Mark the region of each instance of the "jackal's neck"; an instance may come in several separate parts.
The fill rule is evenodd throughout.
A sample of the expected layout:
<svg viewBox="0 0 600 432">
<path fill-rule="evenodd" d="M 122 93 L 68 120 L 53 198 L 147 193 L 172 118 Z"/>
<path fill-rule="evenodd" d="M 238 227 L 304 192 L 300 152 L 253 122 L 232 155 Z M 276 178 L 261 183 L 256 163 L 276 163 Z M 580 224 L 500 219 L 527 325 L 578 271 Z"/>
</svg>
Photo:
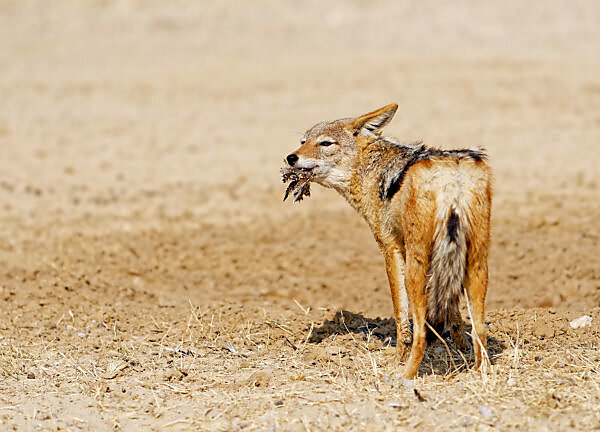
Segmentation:
<svg viewBox="0 0 600 432">
<path fill-rule="evenodd" d="M 382 180 L 391 172 L 396 172 L 408 163 L 411 155 L 420 144 L 403 144 L 385 136 L 365 143 L 360 146 L 356 157 L 352 164 L 351 170 L 352 174 L 346 188 L 338 190 L 355 210 L 356 210 L 371 224 L 375 207 L 381 204 L 380 192 Z"/>
</svg>

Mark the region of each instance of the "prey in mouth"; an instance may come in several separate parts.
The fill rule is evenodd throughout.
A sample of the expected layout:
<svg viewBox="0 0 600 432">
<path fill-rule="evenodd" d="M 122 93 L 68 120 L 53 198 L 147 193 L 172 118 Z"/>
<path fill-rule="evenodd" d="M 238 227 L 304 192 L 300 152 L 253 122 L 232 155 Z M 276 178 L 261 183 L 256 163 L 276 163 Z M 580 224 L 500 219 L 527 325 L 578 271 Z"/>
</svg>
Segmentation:
<svg viewBox="0 0 600 432">
<path fill-rule="evenodd" d="M 293 202 L 299 202 L 306 196 L 310 196 L 310 184 L 314 176 L 313 168 L 299 168 L 291 166 L 285 166 L 281 168 L 282 180 L 283 184 L 289 182 L 284 195 L 283 201 L 285 201 L 291 193 L 293 196 Z"/>
</svg>

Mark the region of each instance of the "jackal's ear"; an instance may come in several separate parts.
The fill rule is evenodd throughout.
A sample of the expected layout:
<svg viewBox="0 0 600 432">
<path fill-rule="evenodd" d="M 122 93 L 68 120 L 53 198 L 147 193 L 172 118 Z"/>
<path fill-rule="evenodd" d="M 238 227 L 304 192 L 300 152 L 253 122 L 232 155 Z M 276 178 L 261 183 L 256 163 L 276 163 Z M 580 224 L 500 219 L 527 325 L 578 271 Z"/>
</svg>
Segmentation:
<svg viewBox="0 0 600 432">
<path fill-rule="evenodd" d="M 350 126 L 355 136 L 358 135 L 363 128 L 373 133 L 377 133 L 391 121 L 398 107 L 398 104 L 390 104 L 372 112 L 363 115 L 351 121 Z"/>
</svg>

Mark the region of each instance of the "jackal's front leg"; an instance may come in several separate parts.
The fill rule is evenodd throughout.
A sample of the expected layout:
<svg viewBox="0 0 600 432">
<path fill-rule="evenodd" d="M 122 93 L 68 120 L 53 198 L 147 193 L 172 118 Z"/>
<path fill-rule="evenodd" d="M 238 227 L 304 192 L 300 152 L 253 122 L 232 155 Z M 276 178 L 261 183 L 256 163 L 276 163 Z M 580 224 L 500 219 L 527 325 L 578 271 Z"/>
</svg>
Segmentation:
<svg viewBox="0 0 600 432">
<path fill-rule="evenodd" d="M 396 326 L 397 353 L 400 360 L 404 360 L 407 357 L 412 339 L 408 316 L 408 300 L 406 291 L 404 285 L 404 260 L 399 250 L 394 249 L 384 251 L 387 272 L 392 299 Z"/>
</svg>

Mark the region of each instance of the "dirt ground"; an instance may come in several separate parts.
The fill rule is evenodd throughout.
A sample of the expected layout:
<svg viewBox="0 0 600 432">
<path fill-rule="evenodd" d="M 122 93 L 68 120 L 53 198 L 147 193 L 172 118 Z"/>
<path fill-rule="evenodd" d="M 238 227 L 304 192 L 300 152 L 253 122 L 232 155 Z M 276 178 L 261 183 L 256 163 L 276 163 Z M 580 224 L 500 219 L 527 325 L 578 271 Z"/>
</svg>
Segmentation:
<svg viewBox="0 0 600 432">
<path fill-rule="evenodd" d="M 600 32 L 600 3 L 584 1 L 502 2 L 270 1 L 42 1 L 0 1 L 0 430 L 216 430 L 314 431 L 321 430 L 590 430 L 600 428 Z M 392 311 L 382 259 L 365 224 L 336 193 L 314 185 L 311 198 L 297 205 L 281 201 L 284 189 L 278 172 L 283 156 L 295 148 L 303 131 L 318 121 L 361 114 L 392 102 L 401 105 L 387 134 L 445 148 L 485 146 L 496 177 L 487 319 L 492 367 L 482 372 L 470 370 L 473 355 L 435 341 L 428 348 L 417 380 L 404 382 L 394 361 Z M 568 322 L 585 314 L 592 317 L 592 325 L 574 330 Z"/>
</svg>

